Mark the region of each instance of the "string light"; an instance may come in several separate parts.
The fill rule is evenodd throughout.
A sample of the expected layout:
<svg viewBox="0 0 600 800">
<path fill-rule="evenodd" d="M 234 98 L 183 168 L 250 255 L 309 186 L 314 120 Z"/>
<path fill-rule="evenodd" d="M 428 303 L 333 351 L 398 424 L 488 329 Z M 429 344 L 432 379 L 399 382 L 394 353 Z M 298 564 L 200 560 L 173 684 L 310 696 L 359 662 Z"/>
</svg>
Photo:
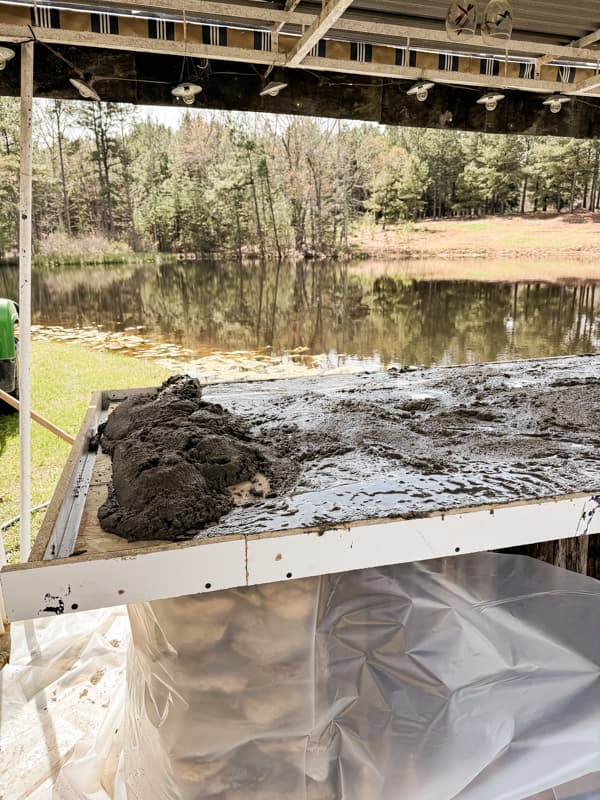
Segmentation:
<svg viewBox="0 0 600 800">
<path fill-rule="evenodd" d="M 499 102 L 505 98 L 505 95 L 499 93 L 489 92 L 478 98 L 477 103 L 485 106 L 486 111 L 491 112 L 495 111 L 497 107 Z"/>
<path fill-rule="evenodd" d="M 8 62 L 15 57 L 15 53 L 12 49 L 5 47 L 0 47 L 0 70 L 4 70 Z"/>
<path fill-rule="evenodd" d="M 189 82 L 183 82 L 174 87 L 171 91 L 171 94 L 177 98 L 183 101 L 184 104 L 189 105 L 194 104 L 196 96 L 203 90 L 201 85 Z"/>
<path fill-rule="evenodd" d="M 287 88 L 288 84 L 282 81 L 271 81 L 259 92 L 260 96 L 270 96 L 274 97 L 278 95 L 283 89 Z"/>
<path fill-rule="evenodd" d="M 430 89 L 435 85 L 431 82 L 419 81 L 407 90 L 407 95 L 411 96 L 415 96 L 419 102 L 425 102 L 428 97 Z"/>
<path fill-rule="evenodd" d="M 561 111 L 563 104 L 570 102 L 571 98 L 567 96 L 560 94 L 555 94 L 550 96 L 550 97 L 543 101 L 543 105 L 549 106 L 550 112 L 554 114 L 558 114 Z"/>
<path fill-rule="evenodd" d="M 97 92 L 93 89 L 92 82 L 86 82 L 83 80 L 75 78 L 69 78 L 70 83 L 77 89 L 81 97 L 85 99 L 89 99 L 97 102 L 101 102 L 101 99 Z"/>
</svg>

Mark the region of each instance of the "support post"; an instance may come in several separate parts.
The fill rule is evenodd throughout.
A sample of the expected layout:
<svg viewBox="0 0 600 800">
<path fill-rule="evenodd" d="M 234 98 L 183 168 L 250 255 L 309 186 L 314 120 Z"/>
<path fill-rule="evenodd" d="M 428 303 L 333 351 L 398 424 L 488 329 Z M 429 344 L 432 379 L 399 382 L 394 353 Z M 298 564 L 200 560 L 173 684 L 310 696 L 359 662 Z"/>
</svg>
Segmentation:
<svg viewBox="0 0 600 800">
<path fill-rule="evenodd" d="M 5 634 L 7 621 L 6 613 L 1 586 L 0 588 L 0 637 Z M 0 533 L 0 569 L 5 566 L 7 562 L 3 539 L 1 532 Z M 0 659 L 0 668 L 2 667 L 2 663 Z M 0 655 L 1 653 L 1 647 L 0 649 Z"/>
<path fill-rule="evenodd" d="M 31 428 L 30 367 L 31 293 L 32 208 L 32 116 L 34 42 L 27 42 L 21 45 L 20 110 L 20 203 L 19 236 L 19 394 L 20 398 L 19 431 L 20 453 L 20 561 L 24 562 L 28 560 L 30 552 L 31 459 L 31 448 L 30 432 Z"/>
</svg>

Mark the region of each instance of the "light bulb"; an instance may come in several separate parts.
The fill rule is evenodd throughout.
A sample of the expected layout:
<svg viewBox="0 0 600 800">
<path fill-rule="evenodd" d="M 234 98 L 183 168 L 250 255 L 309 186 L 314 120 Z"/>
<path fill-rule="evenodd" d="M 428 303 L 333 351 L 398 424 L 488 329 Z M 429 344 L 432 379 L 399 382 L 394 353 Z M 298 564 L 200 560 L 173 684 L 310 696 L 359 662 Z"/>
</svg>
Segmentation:
<svg viewBox="0 0 600 800">
<path fill-rule="evenodd" d="M 181 100 L 187 105 L 192 105 L 195 101 L 196 95 L 202 92 L 202 87 L 197 84 L 187 82 L 179 84 L 171 90 L 171 94 Z"/>
<path fill-rule="evenodd" d="M 75 78 L 69 78 L 69 82 L 77 89 L 82 98 L 93 100 L 97 102 L 101 102 L 101 98 L 91 85 L 82 80 Z"/>
<path fill-rule="evenodd" d="M 407 90 L 407 94 L 415 97 L 419 102 L 423 102 L 427 100 L 429 94 L 429 90 L 435 85 L 431 82 L 423 81 L 419 81 Z"/>
<path fill-rule="evenodd" d="M 560 113 L 563 105 L 571 101 L 571 98 L 567 96 L 559 94 L 555 94 L 543 101 L 543 105 L 548 106 L 551 113 L 556 114 Z"/>
<path fill-rule="evenodd" d="M 502 94 L 494 92 L 489 92 L 478 98 L 477 103 L 484 105 L 486 111 L 491 112 L 496 110 L 499 102 L 504 99 L 505 96 Z"/>
<path fill-rule="evenodd" d="M 11 49 L 6 47 L 0 47 L 0 70 L 4 70 L 8 62 L 15 56 L 15 52 Z"/>
<path fill-rule="evenodd" d="M 283 89 L 287 88 L 288 84 L 284 82 L 280 81 L 271 81 L 259 92 L 260 96 L 277 96 Z"/>
</svg>

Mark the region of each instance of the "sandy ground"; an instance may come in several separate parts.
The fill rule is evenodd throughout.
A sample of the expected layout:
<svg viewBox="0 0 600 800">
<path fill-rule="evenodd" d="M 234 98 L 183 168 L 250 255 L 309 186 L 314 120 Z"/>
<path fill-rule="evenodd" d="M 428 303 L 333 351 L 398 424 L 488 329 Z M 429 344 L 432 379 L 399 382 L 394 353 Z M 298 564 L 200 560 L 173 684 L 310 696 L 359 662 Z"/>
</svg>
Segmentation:
<svg viewBox="0 0 600 800">
<path fill-rule="evenodd" d="M 571 215 L 542 214 L 519 216 L 490 217 L 471 219 L 422 220 L 413 225 L 397 226 L 385 230 L 380 226 L 362 230 L 351 239 L 352 248 L 363 257 L 377 259 L 394 258 L 443 259 L 484 258 L 561 258 L 593 260 L 600 247 L 600 214 L 579 212 Z"/>
</svg>

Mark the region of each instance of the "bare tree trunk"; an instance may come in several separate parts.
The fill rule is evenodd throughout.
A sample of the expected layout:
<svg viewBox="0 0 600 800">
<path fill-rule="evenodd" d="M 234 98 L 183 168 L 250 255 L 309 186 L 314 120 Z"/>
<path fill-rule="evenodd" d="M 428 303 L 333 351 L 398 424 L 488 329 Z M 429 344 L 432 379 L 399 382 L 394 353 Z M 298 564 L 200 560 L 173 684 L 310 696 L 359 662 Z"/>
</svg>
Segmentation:
<svg viewBox="0 0 600 800">
<path fill-rule="evenodd" d="M 273 199 L 270 181 L 268 166 L 265 159 L 265 177 L 266 181 L 268 202 L 273 229 L 276 247 L 278 254 L 278 259 L 280 263 L 283 257 L 279 238 L 277 225 L 274 212 Z M 278 272 L 277 274 L 277 280 L 278 278 Z"/>
<path fill-rule="evenodd" d="M 569 204 L 569 210 L 572 214 L 574 210 L 575 197 L 576 183 L 576 169 L 574 168 L 571 181 L 570 195 Z"/>
<path fill-rule="evenodd" d="M 62 120 L 62 102 L 55 100 L 53 111 L 56 123 L 57 137 L 57 145 L 59 157 L 60 176 L 61 180 L 63 207 L 63 222 L 64 228 L 69 235 L 72 231 L 66 173 L 64 159 L 63 139 L 64 135 Z"/>
<path fill-rule="evenodd" d="M 320 175 L 318 176 L 313 159 L 309 158 L 308 162 L 313 180 L 315 196 L 315 221 L 314 228 L 316 235 L 314 249 L 316 254 L 320 255 L 323 251 L 322 226 L 322 196 Z"/>
<path fill-rule="evenodd" d="M 592 212 L 596 209 L 598 192 L 598 175 L 600 163 L 600 148 L 596 142 L 595 145 L 595 155 L 594 164 L 592 172 L 592 183 L 590 193 L 590 200 L 589 207 Z"/>
<path fill-rule="evenodd" d="M 260 216 L 259 206 L 251 157 L 249 151 L 247 151 L 247 155 L 249 170 L 250 185 L 251 187 L 255 214 L 257 233 L 262 262 L 266 261 L 266 255 L 264 237 Z"/>
<path fill-rule="evenodd" d="M 92 123 L 98 157 L 97 158 L 99 183 L 101 188 L 102 198 L 102 204 L 103 226 L 107 235 L 112 236 L 114 225 L 112 205 L 112 190 L 110 182 L 109 151 L 109 146 L 105 122 L 103 118 L 103 111 L 101 107 L 98 109 L 94 108 L 93 112 Z"/>
<path fill-rule="evenodd" d="M 528 185 L 528 176 L 529 175 L 525 174 L 522 191 L 521 198 L 520 209 L 520 213 L 523 214 L 525 213 L 525 208 L 526 200 Z"/>
<path fill-rule="evenodd" d="M 234 204 L 236 224 L 236 243 L 238 258 L 239 263 L 241 264 L 243 259 L 242 250 L 242 242 L 240 220 L 240 213 L 241 207 L 239 194 L 236 194 L 234 198 Z"/>
</svg>

